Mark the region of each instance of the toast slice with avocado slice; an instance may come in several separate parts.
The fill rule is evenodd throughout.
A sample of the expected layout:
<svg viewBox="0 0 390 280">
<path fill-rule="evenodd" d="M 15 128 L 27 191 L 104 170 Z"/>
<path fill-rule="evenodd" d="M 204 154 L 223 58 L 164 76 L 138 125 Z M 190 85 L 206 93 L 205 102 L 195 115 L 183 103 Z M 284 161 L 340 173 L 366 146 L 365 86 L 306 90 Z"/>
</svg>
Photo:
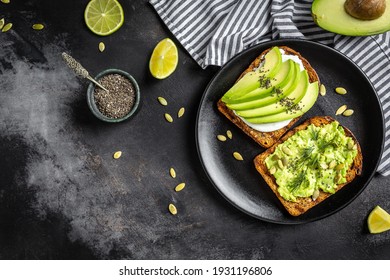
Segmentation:
<svg viewBox="0 0 390 280">
<path fill-rule="evenodd" d="M 299 87 L 297 82 L 293 82 L 294 78 L 291 72 L 286 72 L 288 60 L 282 61 L 281 49 L 285 55 L 292 55 L 299 58 L 308 77 L 309 83 L 315 84 L 312 96 L 309 97 L 311 104 L 315 102 L 318 95 L 319 78 L 315 70 L 305 58 L 298 52 L 286 46 L 277 46 L 263 51 L 249 66 L 239 77 L 231 89 L 221 97 L 217 103 L 218 110 L 228 119 L 261 146 L 265 148 L 269 148 L 298 121 L 303 113 L 296 112 L 299 110 L 308 110 L 311 106 L 303 106 L 299 108 L 300 99 L 289 98 L 289 94 L 301 98 L 304 96 L 296 92 Z M 247 120 L 259 123 L 265 122 L 266 123 L 278 122 L 280 120 L 286 121 L 290 120 L 284 127 L 271 131 L 264 132 L 252 128 L 239 114 L 245 115 Z M 286 101 L 281 106 L 288 106 L 284 112 L 280 112 L 280 107 L 273 115 L 272 108 L 273 104 L 269 104 L 271 100 L 282 101 Z M 266 106 L 267 115 L 257 114 L 262 108 L 255 108 L 252 106 L 260 106 Z M 301 80 L 295 76 L 295 81 Z M 279 50 L 275 52 L 275 48 Z"/>
<path fill-rule="evenodd" d="M 317 116 L 307 120 L 289 131 L 271 147 L 254 158 L 254 164 L 257 170 L 291 216 L 299 216 L 320 203 L 353 181 L 362 172 L 363 158 L 361 148 L 357 139 L 348 128 L 342 126 L 335 120 L 328 116 Z M 335 135 L 343 138 L 336 138 L 329 129 L 335 129 Z M 346 159 L 338 155 L 339 151 L 335 149 L 340 149 L 340 154 L 346 155 Z M 294 196 L 286 194 L 286 190 Z M 322 132 L 321 128 L 328 129 Z"/>
</svg>

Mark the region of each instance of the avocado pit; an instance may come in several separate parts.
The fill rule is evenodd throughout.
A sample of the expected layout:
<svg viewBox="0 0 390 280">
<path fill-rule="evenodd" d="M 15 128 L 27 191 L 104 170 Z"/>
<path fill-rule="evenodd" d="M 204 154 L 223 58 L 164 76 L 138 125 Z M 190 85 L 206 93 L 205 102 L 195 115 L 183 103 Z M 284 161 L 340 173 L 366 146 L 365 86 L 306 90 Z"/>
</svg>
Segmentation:
<svg viewBox="0 0 390 280">
<path fill-rule="evenodd" d="M 386 1 L 384 0 L 346 0 L 344 6 L 345 9 L 348 14 L 358 19 L 365 20 L 371 20 L 376 19 L 382 16 L 384 13 L 386 9 Z"/>
</svg>

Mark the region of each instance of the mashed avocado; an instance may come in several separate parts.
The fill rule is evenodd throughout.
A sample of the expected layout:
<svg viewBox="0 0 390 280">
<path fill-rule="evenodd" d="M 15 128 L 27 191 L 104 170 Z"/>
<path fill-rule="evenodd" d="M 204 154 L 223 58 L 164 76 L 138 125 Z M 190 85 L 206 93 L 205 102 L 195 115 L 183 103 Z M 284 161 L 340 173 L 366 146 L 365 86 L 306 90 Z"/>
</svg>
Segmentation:
<svg viewBox="0 0 390 280">
<path fill-rule="evenodd" d="M 274 153 L 267 157 L 265 163 L 270 172 L 275 178 L 278 185 L 278 193 L 285 199 L 289 201 L 296 201 L 296 197 L 311 197 L 316 190 L 320 190 L 334 194 L 337 188 L 337 184 L 341 184 L 346 182 L 346 173 L 357 154 L 357 146 L 352 138 L 346 136 L 344 130 L 336 120 L 332 123 L 322 126 L 309 125 L 306 129 L 298 132 L 276 147 Z"/>
</svg>

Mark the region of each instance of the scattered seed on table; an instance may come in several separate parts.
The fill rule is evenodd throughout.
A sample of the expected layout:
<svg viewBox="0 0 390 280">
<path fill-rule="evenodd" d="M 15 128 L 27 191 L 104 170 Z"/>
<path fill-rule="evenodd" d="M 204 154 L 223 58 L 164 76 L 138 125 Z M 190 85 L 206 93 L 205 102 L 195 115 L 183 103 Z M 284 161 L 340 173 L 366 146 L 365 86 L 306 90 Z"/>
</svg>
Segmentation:
<svg viewBox="0 0 390 280">
<path fill-rule="evenodd" d="M 324 84 L 321 84 L 320 87 L 319 92 L 321 96 L 325 96 L 326 94 L 326 88 Z"/>
<path fill-rule="evenodd" d="M 228 129 L 226 133 L 228 138 L 231 139 L 232 139 L 233 136 L 231 131 L 229 130 Z"/>
<path fill-rule="evenodd" d="M 347 105 L 344 105 L 340 106 L 337 110 L 335 114 L 338 115 L 342 114 L 347 108 Z"/>
<path fill-rule="evenodd" d="M 178 117 L 179 118 L 183 116 L 185 112 L 185 108 L 183 107 L 182 106 L 179 110 L 177 115 Z"/>
<path fill-rule="evenodd" d="M 5 21 L 3 17 L 1 20 L 0 18 L 0 31 L 2 29 L 5 23 Z"/>
<path fill-rule="evenodd" d="M 175 191 L 178 192 L 184 189 L 185 185 L 185 183 L 181 183 L 179 184 L 175 187 Z"/>
<path fill-rule="evenodd" d="M 335 90 L 336 93 L 343 95 L 347 93 L 347 90 L 345 88 L 341 87 L 336 87 Z"/>
<path fill-rule="evenodd" d="M 6 32 L 10 30 L 12 28 L 13 24 L 12 23 L 8 23 L 4 25 L 2 29 L 2 32 Z"/>
<path fill-rule="evenodd" d="M 114 159 L 119 159 L 121 157 L 122 153 L 121 151 L 118 151 L 114 153 L 113 156 Z"/>
<path fill-rule="evenodd" d="M 34 24 L 32 25 L 32 29 L 36 30 L 40 30 L 44 29 L 44 25 L 39 23 L 38 24 Z"/>
<path fill-rule="evenodd" d="M 0 0 L 2 3 L 9 4 L 10 2 L 10 0 Z"/>
<path fill-rule="evenodd" d="M 169 171 L 170 175 L 172 178 L 176 178 L 176 173 L 175 169 L 171 167 Z"/>
<path fill-rule="evenodd" d="M 171 123 L 173 122 L 173 118 L 172 117 L 169 113 L 165 113 L 164 115 L 166 120 Z"/>
<path fill-rule="evenodd" d="M 222 135 L 217 135 L 217 138 L 218 140 L 223 142 L 227 140 L 226 136 Z"/>
<path fill-rule="evenodd" d="M 98 46 L 100 52 L 103 52 L 105 49 L 105 44 L 102 42 L 100 42 Z"/>
<path fill-rule="evenodd" d="M 172 204 L 169 204 L 168 208 L 170 213 L 173 215 L 176 215 L 177 213 L 177 209 L 175 205 L 171 203 Z"/>
<path fill-rule="evenodd" d="M 167 100 L 163 97 L 159 97 L 157 98 L 159 103 L 164 106 L 167 106 L 168 104 Z"/>
<path fill-rule="evenodd" d="M 242 161 L 243 159 L 242 155 L 240 153 L 236 152 L 235 153 L 234 151 L 233 156 L 236 160 Z"/>
<path fill-rule="evenodd" d="M 344 114 L 342 115 L 348 117 L 352 115 L 354 112 L 354 110 L 350 109 L 345 110 L 342 114 Z"/>
</svg>

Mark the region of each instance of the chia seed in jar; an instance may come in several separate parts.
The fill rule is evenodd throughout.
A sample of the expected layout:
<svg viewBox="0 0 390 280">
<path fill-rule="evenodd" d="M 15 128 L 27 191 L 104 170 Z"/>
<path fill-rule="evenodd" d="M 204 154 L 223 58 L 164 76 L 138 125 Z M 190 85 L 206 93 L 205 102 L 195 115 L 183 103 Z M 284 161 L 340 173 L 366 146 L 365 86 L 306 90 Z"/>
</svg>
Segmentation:
<svg viewBox="0 0 390 280">
<path fill-rule="evenodd" d="M 97 107 L 102 114 L 110 118 L 118 119 L 126 116 L 130 112 L 134 105 L 135 99 L 135 90 L 134 86 L 130 80 L 123 76 L 119 74 L 109 74 L 104 76 L 97 81 L 108 90 L 108 92 L 104 90 L 99 87 L 95 87 L 94 96 L 95 102 Z"/>
</svg>

